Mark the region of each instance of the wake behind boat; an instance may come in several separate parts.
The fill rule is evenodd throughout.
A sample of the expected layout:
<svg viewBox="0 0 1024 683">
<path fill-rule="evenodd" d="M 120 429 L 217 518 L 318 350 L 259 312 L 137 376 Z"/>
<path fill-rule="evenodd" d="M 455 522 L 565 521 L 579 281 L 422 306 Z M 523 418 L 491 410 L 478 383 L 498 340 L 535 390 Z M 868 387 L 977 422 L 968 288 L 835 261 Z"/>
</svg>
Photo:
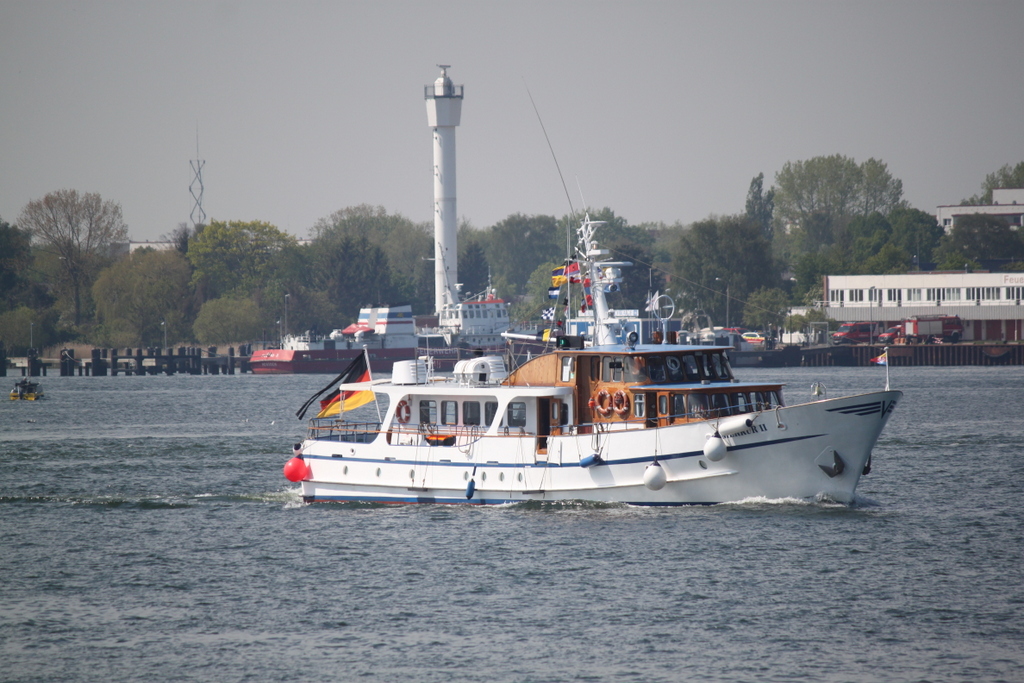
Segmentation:
<svg viewBox="0 0 1024 683">
<path fill-rule="evenodd" d="M 286 477 L 300 482 L 305 502 L 340 501 L 500 504 L 527 501 L 587 500 L 648 505 L 707 504 L 761 496 L 852 500 L 859 478 L 870 470 L 871 451 L 902 393 L 889 390 L 786 407 L 780 383 L 746 383 L 734 378 L 727 347 L 637 343 L 637 335 L 610 314 L 604 293 L 620 281 L 619 263 L 609 261 L 593 239 L 597 223 L 587 219 L 578 230 L 577 261 L 592 284 L 593 339 L 563 336 L 555 349 L 509 371 L 503 357 L 490 355 L 458 362 L 452 377 L 434 377 L 428 358 L 397 362 L 390 382 L 343 382 L 337 392 L 373 391 L 382 404 L 376 421 L 353 422 L 324 414 L 310 421 L 308 434 L 286 466 Z"/>
</svg>

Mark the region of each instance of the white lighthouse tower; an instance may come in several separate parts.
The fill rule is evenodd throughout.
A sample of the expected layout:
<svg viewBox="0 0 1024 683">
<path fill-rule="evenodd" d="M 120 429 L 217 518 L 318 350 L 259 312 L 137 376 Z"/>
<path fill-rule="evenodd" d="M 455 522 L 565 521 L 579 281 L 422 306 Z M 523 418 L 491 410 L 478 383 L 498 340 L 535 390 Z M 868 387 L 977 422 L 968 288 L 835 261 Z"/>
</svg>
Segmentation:
<svg viewBox="0 0 1024 683">
<path fill-rule="evenodd" d="M 440 313 L 446 303 L 453 304 L 459 302 L 456 290 L 457 272 L 456 152 L 455 127 L 460 124 L 463 86 L 455 86 L 447 75 L 448 65 L 437 65 L 442 69 L 441 74 L 433 84 L 425 86 L 425 94 L 428 124 L 433 131 L 435 258 L 435 312 Z"/>
</svg>

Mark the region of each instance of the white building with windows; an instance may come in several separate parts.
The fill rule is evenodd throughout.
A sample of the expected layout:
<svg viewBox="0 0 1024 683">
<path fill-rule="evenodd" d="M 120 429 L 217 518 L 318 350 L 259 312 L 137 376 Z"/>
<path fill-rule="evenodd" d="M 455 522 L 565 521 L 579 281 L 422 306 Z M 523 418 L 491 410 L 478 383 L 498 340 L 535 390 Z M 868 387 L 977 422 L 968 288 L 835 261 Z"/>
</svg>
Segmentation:
<svg viewBox="0 0 1024 683">
<path fill-rule="evenodd" d="M 824 300 L 819 304 L 829 317 L 839 322 L 876 322 L 881 330 L 913 316 L 956 315 L 964 322 L 964 340 L 1014 341 L 1024 339 L 1024 273 L 952 272 L 945 271 L 887 275 L 840 275 L 824 277 Z"/>
<path fill-rule="evenodd" d="M 993 189 L 993 205 L 946 205 L 937 207 L 937 221 L 948 234 L 952 228 L 956 219 L 961 216 L 975 214 L 982 214 L 1004 218 L 1010 225 L 1019 228 L 1024 224 L 1024 189 Z"/>
</svg>

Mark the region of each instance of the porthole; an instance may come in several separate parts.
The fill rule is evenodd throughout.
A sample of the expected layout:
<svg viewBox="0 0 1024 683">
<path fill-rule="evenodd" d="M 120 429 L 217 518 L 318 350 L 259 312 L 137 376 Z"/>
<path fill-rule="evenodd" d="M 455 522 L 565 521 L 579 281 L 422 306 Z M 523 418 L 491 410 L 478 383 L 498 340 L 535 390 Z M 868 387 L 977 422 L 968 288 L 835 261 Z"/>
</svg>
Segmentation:
<svg viewBox="0 0 1024 683">
<path fill-rule="evenodd" d="M 464 481 L 468 481 L 469 477 L 469 473 L 470 472 L 466 471 L 464 473 Z"/>
<path fill-rule="evenodd" d="M 486 472 L 482 472 L 481 475 L 481 480 L 486 482 L 487 474 Z"/>
<path fill-rule="evenodd" d="M 504 481 L 504 473 L 502 472 L 503 473 L 499 473 L 499 481 Z"/>
<path fill-rule="evenodd" d="M 348 474 L 348 466 L 346 465 L 343 469 L 343 474 L 346 475 Z"/>
<path fill-rule="evenodd" d="M 376 472 L 376 476 L 379 477 L 381 476 L 381 472 L 382 472 L 381 468 L 377 468 Z"/>
<path fill-rule="evenodd" d="M 707 465 L 703 460 L 700 460 L 698 461 L 701 468 L 706 470 L 708 466 Z"/>
<path fill-rule="evenodd" d="M 518 473 L 518 481 L 521 482 L 523 481 L 523 477 L 522 473 Z"/>
<path fill-rule="evenodd" d="M 415 470 L 410 470 L 409 475 L 410 479 L 415 479 Z"/>
</svg>

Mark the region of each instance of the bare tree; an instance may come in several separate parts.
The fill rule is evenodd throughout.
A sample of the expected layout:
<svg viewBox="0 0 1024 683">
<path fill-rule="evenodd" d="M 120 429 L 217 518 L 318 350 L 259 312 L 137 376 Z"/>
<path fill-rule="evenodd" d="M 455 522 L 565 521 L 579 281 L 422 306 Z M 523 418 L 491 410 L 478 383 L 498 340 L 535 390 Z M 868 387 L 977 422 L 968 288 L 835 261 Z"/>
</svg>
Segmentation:
<svg viewBox="0 0 1024 683">
<path fill-rule="evenodd" d="M 100 268 L 112 259 L 119 244 L 127 241 L 127 227 L 123 221 L 120 204 L 110 201 L 105 201 L 96 193 L 79 194 L 76 190 L 65 189 L 50 193 L 41 199 L 29 202 L 23 210 L 19 220 L 19 227 L 30 232 L 35 240 L 43 245 L 58 257 L 58 268 L 73 298 L 75 326 L 80 325 L 82 317 L 82 293 L 87 292 Z"/>
</svg>

